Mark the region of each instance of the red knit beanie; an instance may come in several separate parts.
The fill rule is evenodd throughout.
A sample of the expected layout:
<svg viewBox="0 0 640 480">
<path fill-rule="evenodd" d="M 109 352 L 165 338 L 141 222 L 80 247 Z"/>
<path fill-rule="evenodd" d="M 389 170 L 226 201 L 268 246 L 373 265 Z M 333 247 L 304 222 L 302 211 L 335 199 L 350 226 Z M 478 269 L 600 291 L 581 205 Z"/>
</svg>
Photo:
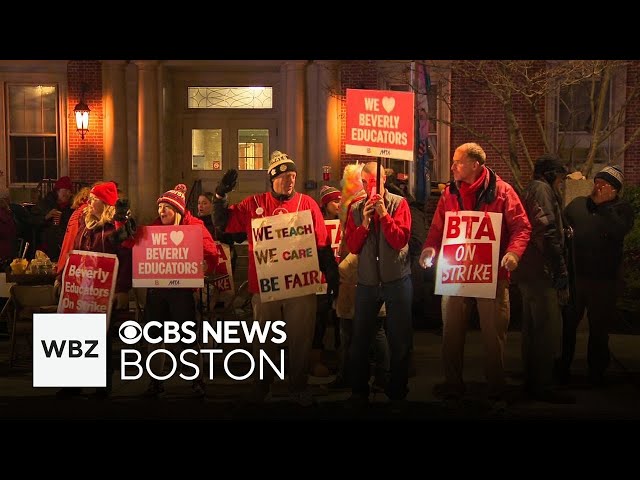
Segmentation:
<svg viewBox="0 0 640 480">
<path fill-rule="evenodd" d="M 321 188 L 320 194 L 320 199 L 322 206 L 326 205 L 330 202 L 336 200 L 340 201 L 341 197 L 341 192 L 337 188 L 326 185 Z"/>
<path fill-rule="evenodd" d="M 111 206 L 115 206 L 116 202 L 118 199 L 118 194 L 116 185 L 112 182 L 106 182 L 101 184 L 97 185 L 92 188 L 90 193 L 103 202 L 107 205 Z"/>
<path fill-rule="evenodd" d="M 63 189 L 73 190 L 73 186 L 70 177 L 66 176 L 62 176 L 64 177 L 60 177 L 55 183 L 54 186 L 54 190 L 58 190 Z"/>
<path fill-rule="evenodd" d="M 163 202 L 168 204 L 175 208 L 180 214 L 184 216 L 186 208 L 186 193 L 187 187 L 183 184 L 177 184 L 173 190 L 166 191 L 157 201 L 157 205 Z"/>
</svg>

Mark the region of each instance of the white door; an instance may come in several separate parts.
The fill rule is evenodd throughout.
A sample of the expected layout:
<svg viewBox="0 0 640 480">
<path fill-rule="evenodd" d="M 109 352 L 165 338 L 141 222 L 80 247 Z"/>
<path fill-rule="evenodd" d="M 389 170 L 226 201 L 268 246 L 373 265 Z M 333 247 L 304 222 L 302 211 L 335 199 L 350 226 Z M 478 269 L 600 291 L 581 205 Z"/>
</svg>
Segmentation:
<svg viewBox="0 0 640 480">
<path fill-rule="evenodd" d="M 208 191 L 213 192 L 222 175 L 230 168 L 238 169 L 238 182 L 235 190 L 229 194 L 230 203 L 234 203 L 251 194 L 263 192 L 270 188 L 267 171 L 270 153 L 277 148 L 277 123 L 275 119 L 266 118 L 228 118 L 207 120 L 199 119 L 184 119 L 182 133 L 183 163 L 183 179 L 190 190 L 197 179 L 201 180 L 203 192 Z"/>
</svg>

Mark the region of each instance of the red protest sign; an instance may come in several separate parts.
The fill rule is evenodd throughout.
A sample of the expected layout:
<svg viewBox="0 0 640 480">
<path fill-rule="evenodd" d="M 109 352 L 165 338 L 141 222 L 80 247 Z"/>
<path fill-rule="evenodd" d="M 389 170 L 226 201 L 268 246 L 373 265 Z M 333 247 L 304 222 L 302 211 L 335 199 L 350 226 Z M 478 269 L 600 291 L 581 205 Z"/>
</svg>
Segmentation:
<svg viewBox="0 0 640 480">
<path fill-rule="evenodd" d="M 106 313 L 108 322 L 110 317 L 112 302 L 119 263 L 116 255 L 96 252 L 73 250 L 69 255 L 63 272 L 60 296 L 57 313 Z"/>
<path fill-rule="evenodd" d="M 347 126 L 346 153 L 414 161 L 414 92 L 379 90 L 347 89 L 346 95 L 347 117 Z"/>
<path fill-rule="evenodd" d="M 441 249 L 437 264 L 435 293 L 439 295 L 464 296 L 484 298 L 495 298 L 496 291 L 501 230 L 502 214 L 493 212 L 460 211 L 458 212 L 446 212 Z"/>
<path fill-rule="evenodd" d="M 138 240 L 132 251 L 133 271 L 133 287 L 176 288 L 200 288 L 204 286 L 202 229 L 200 225 L 159 225 L 153 226 L 140 227 L 142 231 Z"/>
</svg>

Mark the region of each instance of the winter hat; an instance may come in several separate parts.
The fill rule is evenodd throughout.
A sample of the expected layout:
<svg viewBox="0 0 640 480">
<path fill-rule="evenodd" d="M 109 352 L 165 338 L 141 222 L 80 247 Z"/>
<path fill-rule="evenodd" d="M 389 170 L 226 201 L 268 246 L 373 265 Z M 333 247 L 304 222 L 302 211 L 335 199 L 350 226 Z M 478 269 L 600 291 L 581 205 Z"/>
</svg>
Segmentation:
<svg viewBox="0 0 640 480">
<path fill-rule="evenodd" d="M 557 155 L 545 154 L 538 158 L 533 168 L 533 175 L 538 178 L 542 177 L 546 179 L 549 183 L 553 183 L 557 174 L 565 175 L 569 172 L 563 161 Z"/>
<path fill-rule="evenodd" d="M 158 198 L 157 203 L 159 204 L 163 202 L 168 204 L 175 208 L 181 215 L 185 215 L 186 205 L 186 193 L 187 187 L 183 184 L 178 184 L 173 189 L 166 192 L 160 197 Z"/>
<path fill-rule="evenodd" d="M 269 167 L 269 176 L 271 183 L 279 175 L 286 172 L 296 172 L 296 166 L 293 160 L 290 159 L 286 154 L 276 150 L 271 155 Z"/>
<path fill-rule="evenodd" d="M 330 202 L 341 199 L 341 192 L 337 188 L 326 185 L 321 188 L 320 195 L 320 200 L 322 205 L 324 206 Z"/>
<path fill-rule="evenodd" d="M 600 178 L 604 180 L 613 186 L 617 190 L 621 190 L 624 178 L 623 172 L 619 166 L 608 166 L 604 168 L 594 176 L 594 180 Z"/>
<path fill-rule="evenodd" d="M 73 190 L 72 182 L 69 176 L 64 176 L 62 177 L 61 177 L 55 182 L 54 186 L 54 190 L 58 190 L 63 189 Z"/>
<path fill-rule="evenodd" d="M 107 205 L 115 206 L 116 202 L 118 199 L 117 186 L 112 182 L 106 182 L 97 185 L 92 188 L 90 192 L 94 196 L 99 199 Z"/>
</svg>

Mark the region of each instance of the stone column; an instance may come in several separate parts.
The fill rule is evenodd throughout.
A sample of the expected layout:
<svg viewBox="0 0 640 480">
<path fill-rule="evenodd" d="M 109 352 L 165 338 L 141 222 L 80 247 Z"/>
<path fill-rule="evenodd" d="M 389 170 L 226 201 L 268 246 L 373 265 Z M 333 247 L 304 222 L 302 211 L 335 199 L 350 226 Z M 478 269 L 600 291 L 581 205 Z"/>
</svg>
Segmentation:
<svg viewBox="0 0 640 480">
<path fill-rule="evenodd" d="M 142 223 L 149 223 L 157 214 L 156 200 L 162 192 L 161 182 L 159 176 L 159 110 L 158 87 L 158 61 L 135 61 L 138 68 L 138 193 L 137 210 Z"/>
<path fill-rule="evenodd" d="M 282 103 L 281 129 L 282 133 L 279 143 L 279 149 L 287 154 L 295 161 L 297 169 L 297 175 L 296 190 L 304 193 L 304 182 L 308 176 L 308 159 L 304 157 L 306 153 L 305 122 L 305 67 L 306 61 L 287 61 L 282 68 L 283 88 L 281 93 Z"/>
<path fill-rule="evenodd" d="M 324 184 L 322 170 L 323 164 L 332 166 L 330 184 L 337 187 L 342 174 L 340 166 L 340 131 L 339 102 L 337 97 L 331 92 L 337 89 L 334 61 L 315 61 L 307 67 L 307 110 L 308 125 L 307 144 L 308 172 L 307 177 L 318 181 L 318 190 Z M 315 191 L 310 191 L 309 194 L 314 195 Z"/>
<path fill-rule="evenodd" d="M 104 119 L 104 169 L 103 180 L 114 180 L 124 192 L 129 196 L 129 167 L 127 141 L 126 74 L 125 76 L 126 61 L 120 60 L 107 60 L 102 63 Z"/>
</svg>

